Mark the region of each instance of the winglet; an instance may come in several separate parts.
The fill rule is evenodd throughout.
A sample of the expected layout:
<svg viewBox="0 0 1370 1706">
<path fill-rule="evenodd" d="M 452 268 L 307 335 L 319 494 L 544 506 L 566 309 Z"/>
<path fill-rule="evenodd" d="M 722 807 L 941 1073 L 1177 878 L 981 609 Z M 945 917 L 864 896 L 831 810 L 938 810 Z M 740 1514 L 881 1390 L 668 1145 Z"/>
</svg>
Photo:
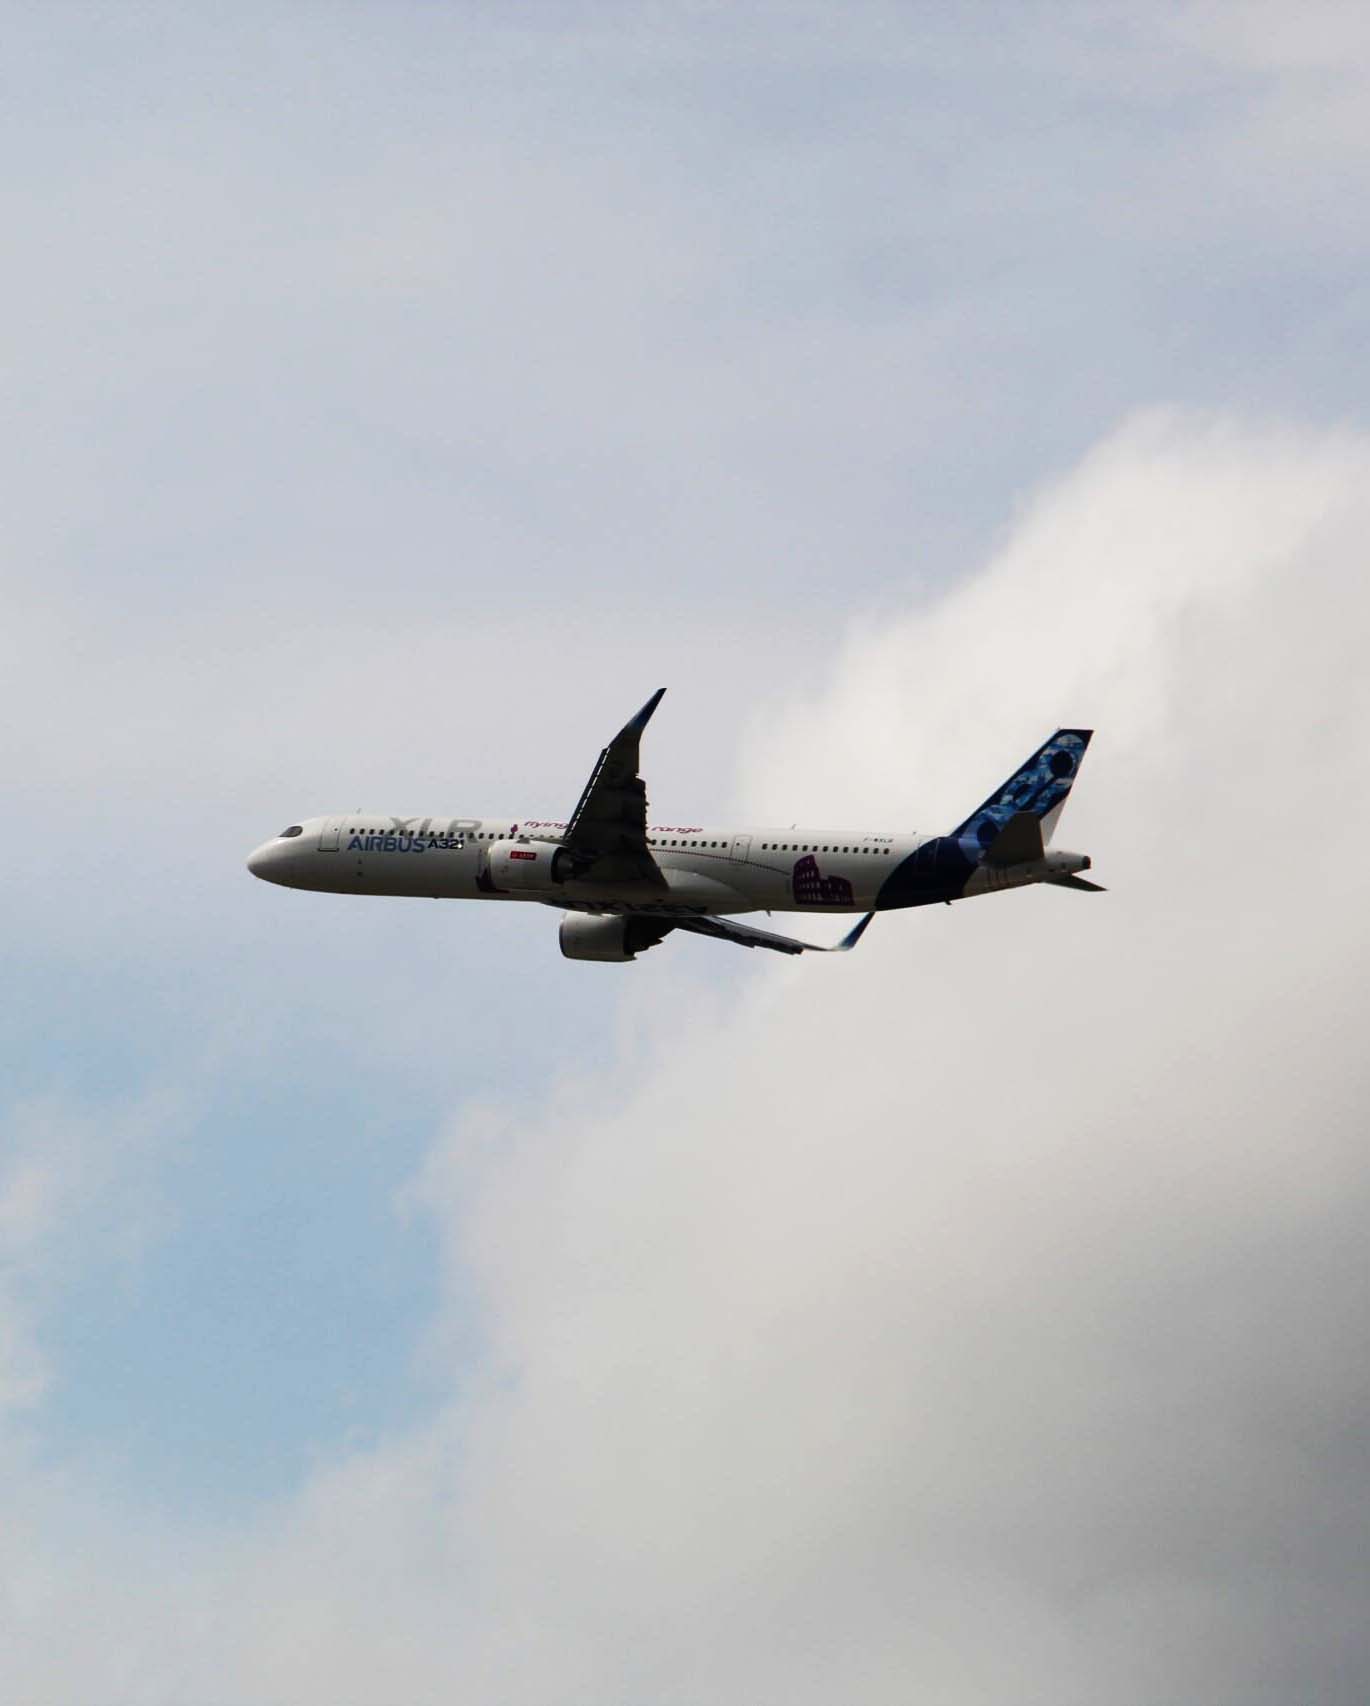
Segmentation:
<svg viewBox="0 0 1370 1706">
<path fill-rule="evenodd" d="M 672 918 L 671 928 L 731 942 L 749 948 L 762 947 L 791 955 L 807 952 L 844 952 L 854 947 L 874 916 L 873 912 L 865 915 L 839 942 L 830 945 L 813 943 L 748 926 L 715 915 L 701 915 Z"/>
<path fill-rule="evenodd" d="M 657 690 L 633 718 L 626 724 L 622 733 L 640 735 L 656 709 L 666 690 L 664 687 Z"/>
<path fill-rule="evenodd" d="M 847 935 L 829 951 L 848 951 L 856 946 L 864 932 L 875 915 L 874 910 L 864 915 Z"/>
</svg>

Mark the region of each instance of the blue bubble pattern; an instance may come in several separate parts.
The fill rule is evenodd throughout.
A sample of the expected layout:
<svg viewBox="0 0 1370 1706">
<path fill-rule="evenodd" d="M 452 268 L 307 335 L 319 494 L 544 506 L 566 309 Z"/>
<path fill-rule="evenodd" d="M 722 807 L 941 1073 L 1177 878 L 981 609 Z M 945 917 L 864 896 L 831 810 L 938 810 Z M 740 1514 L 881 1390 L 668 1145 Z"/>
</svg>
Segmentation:
<svg viewBox="0 0 1370 1706">
<path fill-rule="evenodd" d="M 952 833 L 953 837 L 982 847 L 988 847 L 1013 815 L 1026 812 L 1041 818 L 1066 799 L 1093 732 L 1086 729 L 1060 729 Z"/>
</svg>

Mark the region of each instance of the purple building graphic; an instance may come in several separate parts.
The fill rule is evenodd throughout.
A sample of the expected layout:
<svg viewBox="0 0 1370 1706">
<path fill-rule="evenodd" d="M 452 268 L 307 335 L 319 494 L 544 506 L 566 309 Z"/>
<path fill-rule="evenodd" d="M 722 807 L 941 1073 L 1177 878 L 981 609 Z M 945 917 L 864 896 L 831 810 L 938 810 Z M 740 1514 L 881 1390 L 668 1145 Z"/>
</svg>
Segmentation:
<svg viewBox="0 0 1370 1706">
<path fill-rule="evenodd" d="M 807 855 L 796 862 L 793 868 L 792 883 L 795 903 L 801 905 L 854 906 L 854 891 L 850 881 L 840 876 L 825 877 L 820 874 L 816 858 L 812 855 Z"/>
</svg>

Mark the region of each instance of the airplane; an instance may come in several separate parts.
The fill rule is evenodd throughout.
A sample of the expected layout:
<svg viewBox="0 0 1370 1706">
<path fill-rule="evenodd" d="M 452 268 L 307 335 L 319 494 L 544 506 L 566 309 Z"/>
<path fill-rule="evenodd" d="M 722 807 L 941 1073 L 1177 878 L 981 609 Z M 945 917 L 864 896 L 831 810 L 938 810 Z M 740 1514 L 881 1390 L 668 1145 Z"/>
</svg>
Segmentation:
<svg viewBox="0 0 1370 1706">
<path fill-rule="evenodd" d="M 850 951 L 876 914 L 1044 883 L 1080 892 L 1103 892 L 1079 873 L 1092 868 L 1087 855 L 1050 850 L 1051 838 L 1093 731 L 1060 728 L 976 810 L 947 835 L 815 828 L 714 828 L 688 823 L 650 825 L 639 760 L 641 736 L 666 689 L 659 689 L 603 750 L 569 819 L 406 817 L 358 810 L 295 822 L 253 851 L 246 862 L 252 875 L 285 887 L 331 893 L 537 902 L 561 909 L 560 950 L 571 960 L 624 963 L 678 931 L 787 954 Z M 834 945 L 813 943 L 737 922 L 737 915 L 755 912 L 862 912 L 857 924 Z"/>
</svg>

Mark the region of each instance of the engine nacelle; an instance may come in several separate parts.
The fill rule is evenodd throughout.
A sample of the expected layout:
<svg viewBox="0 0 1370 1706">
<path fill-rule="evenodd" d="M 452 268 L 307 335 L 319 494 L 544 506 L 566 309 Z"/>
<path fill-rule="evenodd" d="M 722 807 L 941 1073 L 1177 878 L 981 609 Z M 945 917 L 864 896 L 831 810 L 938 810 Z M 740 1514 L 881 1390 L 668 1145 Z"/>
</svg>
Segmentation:
<svg viewBox="0 0 1370 1706">
<path fill-rule="evenodd" d="M 548 892 L 566 879 L 566 862 L 562 848 L 545 842 L 502 840 L 491 844 L 486 853 L 489 873 L 496 888 L 503 891 Z"/>
<path fill-rule="evenodd" d="M 562 955 L 570 959 L 620 963 L 633 960 L 638 953 L 657 944 L 669 930 L 670 925 L 656 920 L 627 916 L 593 916 L 581 913 L 568 913 L 560 924 L 559 939 Z"/>
</svg>

